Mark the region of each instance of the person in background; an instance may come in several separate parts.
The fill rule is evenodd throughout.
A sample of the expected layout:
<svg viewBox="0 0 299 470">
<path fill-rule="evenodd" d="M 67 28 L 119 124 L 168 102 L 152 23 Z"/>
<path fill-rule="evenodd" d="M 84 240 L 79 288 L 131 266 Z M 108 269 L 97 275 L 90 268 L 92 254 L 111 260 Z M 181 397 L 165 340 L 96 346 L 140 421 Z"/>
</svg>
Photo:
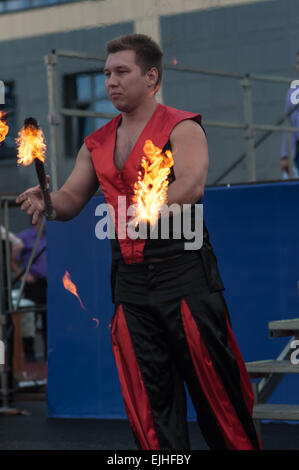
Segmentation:
<svg viewBox="0 0 299 470">
<path fill-rule="evenodd" d="M 8 237 L 9 241 L 13 247 L 15 245 L 20 243 L 21 240 L 15 234 L 11 232 L 8 232 Z M 1 239 L 3 242 L 6 238 L 6 230 L 4 226 L 2 225 L 0 227 L 1 235 Z"/>
<path fill-rule="evenodd" d="M 293 169 L 293 174 L 295 178 L 299 178 L 299 132 L 291 132 L 291 148 L 292 156 L 294 160 Z M 282 137 L 281 158 L 280 163 L 283 179 L 288 179 L 290 176 L 288 157 L 288 147 L 287 136 L 284 132 Z M 285 114 L 288 114 L 296 105 L 296 103 L 292 103 L 292 96 L 294 96 L 294 92 L 296 89 L 290 87 L 288 91 L 286 96 L 285 109 Z M 290 126 L 295 127 L 299 127 L 299 105 L 288 117 Z M 296 69 L 299 74 L 299 50 L 296 55 Z M 298 99 L 298 91 L 296 97 Z"/>
<path fill-rule="evenodd" d="M 24 289 L 24 297 L 33 301 L 39 305 L 45 305 L 47 301 L 47 263 L 45 246 L 46 248 L 46 233 L 44 227 L 38 244 L 36 254 L 43 250 L 42 254 L 33 262 L 29 271 Z M 19 275 L 22 269 L 26 267 L 30 258 L 40 224 L 43 222 L 41 218 L 38 223 L 25 230 L 18 234 L 20 241 L 19 243 L 13 246 L 12 255 L 13 269 L 16 275 Z M 35 359 L 35 340 L 34 336 L 24 338 L 24 351 L 28 358 Z M 46 312 L 42 312 L 42 331 L 44 346 L 44 359 L 47 359 L 47 327 Z M 18 265 L 22 263 L 22 268 Z"/>
</svg>

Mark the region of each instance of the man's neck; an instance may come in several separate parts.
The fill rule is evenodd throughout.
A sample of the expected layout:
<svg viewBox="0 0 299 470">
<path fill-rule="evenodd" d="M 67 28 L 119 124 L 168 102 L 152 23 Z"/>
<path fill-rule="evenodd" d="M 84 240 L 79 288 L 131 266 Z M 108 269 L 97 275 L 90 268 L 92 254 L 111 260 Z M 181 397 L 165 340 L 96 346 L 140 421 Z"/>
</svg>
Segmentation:
<svg viewBox="0 0 299 470">
<path fill-rule="evenodd" d="M 138 125 L 144 124 L 149 121 L 155 110 L 158 105 L 155 99 L 143 103 L 129 113 L 122 112 L 122 122 L 121 126 L 126 128 L 131 127 Z"/>
</svg>

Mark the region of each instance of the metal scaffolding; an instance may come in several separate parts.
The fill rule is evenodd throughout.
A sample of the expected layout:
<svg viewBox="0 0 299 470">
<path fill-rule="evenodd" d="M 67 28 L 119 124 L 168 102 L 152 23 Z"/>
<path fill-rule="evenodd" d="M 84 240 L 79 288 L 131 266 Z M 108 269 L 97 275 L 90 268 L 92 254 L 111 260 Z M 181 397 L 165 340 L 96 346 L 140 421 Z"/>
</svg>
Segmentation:
<svg viewBox="0 0 299 470">
<path fill-rule="evenodd" d="M 37 253 L 37 248 L 45 222 L 44 218 L 40 225 L 31 255 L 26 266 L 17 278 L 12 280 L 11 248 L 9 238 L 10 231 L 9 228 L 9 208 L 17 206 L 15 200 L 17 195 L 0 196 L 0 225 L 4 226 L 4 240 L 0 233 L 0 314 L 0 338 L 3 342 L 5 346 L 5 363 L 0 366 L 0 372 L 1 384 L 0 395 L 2 398 L 2 406 L 0 409 L 0 414 L 8 412 L 9 408 L 9 398 L 15 390 L 9 384 L 13 371 L 8 369 L 12 359 L 8 346 L 9 338 L 7 327 L 9 317 L 13 314 L 21 314 L 34 311 L 46 311 L 46 305 L 39 305 L 27 307 L 23 307 L 19 306 L 23 293 L 29 271 L 33 262 L 40 256 L 41 252 Z M 12 291 L 12 287 L 22 276 L 23 277 L 19 291 L 17 300 L 13 302 Z"/>
<path fill-rule="evenodd" d="M 293 162 L 290 145 L 290 132 L 299 132 L 299 127 L 294 127 L 287 125 L 283 125 L 290 115 L 299 105 L 295 106 L 288 114 L 283 116 L 276 124 L 258 124 L 253 121 L 253 107 L 252 86 L 254 81 L 291 84 L 292 78 L 268 75 L 232 73 L 198 68 L 185 67 L 169 64 L 164 66 L 164 70 L 172 70 L 178 72 L 201 75 L 205 75 L 238 80 L 243 94 L 243 108 L 244 122 L 237 122 L 205 120 L 205 127 L 213 127 L 227 129 L 238 129 L 243 131 L 243 136 L 246 143 L 247 150 L 238 157 L 212 184 L 218 184 L 234 169 L 247 158 L 248 164 L 248 182 L 256 182 L 256 149 L 271 135 L 276 132 L 287 132 L 289 172 L 292 176 Z M 112 119 L 115 114 L 64 108 L 60 106 L 58 95 L 58 76 L 57 67 L 59 58 L 87 60 L 103 63 L 106 59 L 102 56 L 72 51 L 54 50 L 44 58 L 47 68 L 49 111 L 50 138 L 51 146 L 50 153 L 52 186 L 54 191 L 61 185 L 60 164 L 62 158 L 61 125 L 63 116 L 89 117 Z M 256 131 L 264 132 L 261 137 L 256 140 Z"/>
</svg>

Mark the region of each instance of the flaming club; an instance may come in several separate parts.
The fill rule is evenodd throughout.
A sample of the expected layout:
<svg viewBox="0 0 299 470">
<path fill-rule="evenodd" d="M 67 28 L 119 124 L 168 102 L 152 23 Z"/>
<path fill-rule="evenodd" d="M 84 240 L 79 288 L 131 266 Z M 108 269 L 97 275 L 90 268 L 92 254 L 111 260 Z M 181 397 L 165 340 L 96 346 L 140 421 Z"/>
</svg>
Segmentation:
<svg viewBox="0 0 299 470">
<path fill-rule="evenodd" d="M 18 158 L 17 163 L 26 166 L 30 165 L 34 161 L 37 174 L 44 200 L 45 206 L 45 214 L 47 218 L 53 218 L 53 211 L 44 165 L 46 149 L 46 146 L 43 133 L 35 119 L 31 117 L 26 119 L 25 119 L 23 128 L 19 132 L 16 140 L 18 152 Z"/>
</svg>

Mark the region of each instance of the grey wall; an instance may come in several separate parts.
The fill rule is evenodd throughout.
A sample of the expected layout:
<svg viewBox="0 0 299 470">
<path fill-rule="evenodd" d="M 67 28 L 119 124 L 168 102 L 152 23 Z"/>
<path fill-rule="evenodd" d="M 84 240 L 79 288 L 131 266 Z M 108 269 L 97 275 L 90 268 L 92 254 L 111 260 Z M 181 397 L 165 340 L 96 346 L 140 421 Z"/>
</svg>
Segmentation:
<svg viewBox="0 0 299 470">
<path fill-rule="evenodd" d="M 295 56 L 299 46 L 299 2 L 295 0 L 276 0 L 251 4 L 215 9 L 161 18 L 162 43 L 165 54 L 165 62 L 170 64 L 175 56 L 178 61 L 178 65 L 231 72 L 266 74 L 271 74 L 296 78 Z M 209 120 L 243 121 L 242 95 L 239 81 L 200 75 L 165 71 L 163 92 L 165 104 L 201 113 L 204 121 Z M 210 166 L 208 183 L 212 183 L 246 148 L 242 131 L 221 130 L 209 127 L 207 131 L 210 155 Z M 285 95 L 288 85 L 256 82 L 253 88 L 255 122 L 274 123 L 283 115 Z M 281 140 L 281 134 L 274 134 L 257 152 L 257 180 L 279 179 L 281 176 L 279 164 Z M 238 182 L 247 180 L 247 165 L 245 161 L 235 169 L 223 182 Z"/>
</svg>

